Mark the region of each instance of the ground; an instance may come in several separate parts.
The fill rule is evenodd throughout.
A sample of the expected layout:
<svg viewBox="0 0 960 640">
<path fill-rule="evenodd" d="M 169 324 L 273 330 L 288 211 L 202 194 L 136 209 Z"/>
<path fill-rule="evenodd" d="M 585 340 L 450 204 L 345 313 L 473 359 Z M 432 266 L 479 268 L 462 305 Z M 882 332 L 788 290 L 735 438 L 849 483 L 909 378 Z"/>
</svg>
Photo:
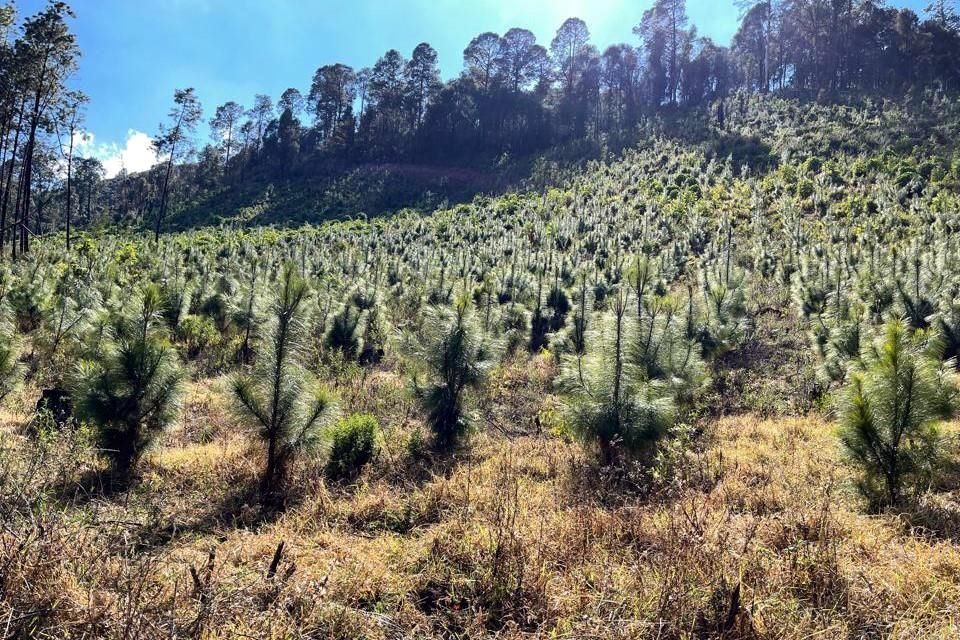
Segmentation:
<svg viewBox="0 0 960 640">
<path fill-rule="evenodd" d="M 1 475 L 5 525 L 0 533 L 0 623 L 12 637 L 217 638 L 427 638 L 431 637 L 666 638 L 956 638 L 960 632 L 960 496 L 945 485 L 908 514 L 868 515 L 837 447 L 833 424 L 823 416 L 763 418 L 754 413 L 708 420 L 685 447 L 672 447 L 660 459 L 656 477 L 606 474 L 595 467 L 591 453 L 552 427 L 551 360 L 546 356 L 503 366 L 478 406 L 480 425 L 467 447 L 450 459 L 411 454 L 408 444 L 420 420 L 401 379 L 387 367 L 340 389 L 345 405 L 378 414 L 386 431 L 377 461 L 352 484 L 330 484 L 323 476 L 322 453 L 298 465 L 286 511 L 264 514 L 253 499 L 262 452 L 231 416 L 221 378 L 190 383 L 182 419 L 146 458 L 141 480 L 126 493 L 91 488 L 98 463 L 79 434 L 44 436 L 39 447 L 25 436 L 22 407 L 5 411 Z"/>
</svg>

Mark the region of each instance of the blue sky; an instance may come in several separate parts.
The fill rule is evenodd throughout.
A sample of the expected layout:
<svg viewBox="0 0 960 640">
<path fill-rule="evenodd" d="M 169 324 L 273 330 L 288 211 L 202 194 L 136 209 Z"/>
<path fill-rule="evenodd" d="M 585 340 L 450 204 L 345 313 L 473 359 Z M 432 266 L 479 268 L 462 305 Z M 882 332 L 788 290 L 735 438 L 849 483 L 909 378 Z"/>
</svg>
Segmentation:
<svg viewBox="0 0 960 640">
<path fill-rule="evenodd" d="M 616 42 L 636 43 L 632 30 L 651 0 L 76 0 L 72 2 L 77 17 L 73 24 L 83 55 L 74 84 L 91 96 L 86 128 L 94 137 L 85 147 L 86 153 L 107 159 L 110 173 L 119 169 L 119 153 L 125 149 L 128 168 L 149 162 L 149 139 L 169 109 L 175 88 L 195 86 L 208 118 L 217 105 L 231 99 L 250 106 L 255 93 L 267 93 L 275 99 L 289 86 L 305 92 L 318 65 L 342 61 L 357 68 L 370 65 L 386 50 L 393 47 L 408 55 L 419 42 L 428 41 L 438 50 L 444 78 L 455 76 L 462 66 L 462 50 L 473 36 L 486 30 L 501 33 L 514 26 L 531 29 L 546 46 L 565 17 L 578 16 L 587 22 L 594 43 L 601 48 Z M 736 29 L 740 13 L 731 0 L 688 0 L 688 14 L 700 33 L 726 45 Z M 21 15 L 33 13 L 45 4 L 44 0 L 17 0 Z M 920 7 L 926 0 L 907 0 L 904 4 Z"/>
</svg>

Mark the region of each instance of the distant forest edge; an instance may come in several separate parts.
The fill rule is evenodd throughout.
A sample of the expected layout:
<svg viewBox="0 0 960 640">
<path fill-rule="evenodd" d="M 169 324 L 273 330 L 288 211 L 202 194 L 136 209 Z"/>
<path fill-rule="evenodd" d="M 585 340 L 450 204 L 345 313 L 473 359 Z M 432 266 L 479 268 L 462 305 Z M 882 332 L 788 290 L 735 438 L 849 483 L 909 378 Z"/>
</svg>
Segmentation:
<svg viewBox="0 0 960 640">
<path fill-rule="evenodd" d="M 51 2 L 35 16 L 18 16 L 15 4 L 0 6 L 0 252 L 14 256 L 29 250 L 31 236 L 64 230 L 68 247 L 74 227 L 116 223 L 155 232 L 211 224 L 295 224 L 414 208 L 425 210 L 487 193 L 516 189 L 539 190 L 565 178 L 565 169 L 656 137 L 675 137 L 700 144 L 708 155 L 759 171 L 777 163 L 787 148 L 773 150 L 759 140 L 746 116 L 750 104 L 788 99 L 816 101 L 837 115 L 846 103 L 858 105 L 857 117 L 874 117 L 878 126 L 893 127 L 901 114 L 936 122 L 936 102 L 960 91 L 960 18 L 952 1 L 936 0 L 921 15 L 872 0 L 796 0 L 741 2 L 742 22 L 728 48 L 700 36 L 687 17 L 683 0 L 656 0 L 633 29 L 638 41 L 597 48 L 584 21 L 571 17 L 561 25 L 547 48 L 526 28 L 477 35 L 465 46 L 460 76 L 442 81 L 436 51 L 427 43 L 418 44 L 408 58 L 391 48 L 370 67 L 357 70 L 339 63 L 321 65 L 306 89 L 288 88 L 277 100 L 260 94 L 249 107 L 230 100 L 206 115 L 193 87 L 176 90 L 167 122 L 160 124 L 153 141 L 161 161 L 147 172 L 105 178 L 104 166 L 96 159 L 76 157 L 74 147 L 90 100 L 69 85 L 81 54 L 69 24 L 75 13 L 65 2 Z M 211 141 L 198 144 L 198 126 L 207 117 Z M 827 151 L 843 151 L 842 130 Z"/>
</svg>

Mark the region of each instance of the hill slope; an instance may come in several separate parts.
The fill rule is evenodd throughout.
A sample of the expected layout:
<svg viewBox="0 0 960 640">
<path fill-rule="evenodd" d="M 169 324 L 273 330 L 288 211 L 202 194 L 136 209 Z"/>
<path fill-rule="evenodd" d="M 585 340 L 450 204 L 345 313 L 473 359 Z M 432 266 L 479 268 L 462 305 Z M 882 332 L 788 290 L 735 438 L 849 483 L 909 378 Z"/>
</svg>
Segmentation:
<svg viewBox="0 0 960 640">
<path fill-rule="evenodd" d="M 903 317 L 912 336 L 938 335 L 938 380 L 951 386 L 960 345 L 960 160 L 952 143 L 960 129 L 960 102 L 842 107 L 756 99 L 735 106 L 722 132 L 695 118 L 661 125 L 637 147 L 560 175 L 551 186 L 470 201 L 434 211 L 282 229 L 262 225 L 275 211 L 230 227 L 209 227 L 152 238 L 118 231 L 84 234 L 69 255 L 58 236 L 44 237 L 0 278 L 10 321 L 0 331 L 13 356 L 2 380 L 24 383 L 0 415 L 0 614 L 16 637 L 369 637 L 949 638 L 957 635 L 960 597 L 960 454 L 955 420 L 940 425 L 939 456 L 912 476 L 896 509 L 877 502 L 838 442 L 831 402 L 891 317 Z M 259 489 L 269 451 L 262 429 L 242 420 L 236 377 L 270 362 L 284 273 L 300 274 L 309 284 L 295 343 L 297 398 L 323 383 L 343 416 L 379 423 L 379 453 L 345 479 L 330 473 L 331 440 L 344 424 L 331 417 L 290 461 L 282 502 L 267 501 Z M 127 390 L 124 371 L 140 372 L 125 346 L 147 298 L 160 306 L 147 315 L 157 348 L 185 371 L 183 403 L 171 406 L 128 484 L 115 483 L 99 415 L 62 429 L 35 408 L 43 390 L 72 393 L 79 413 L 104 362 L 120 362 L 112 390 Z M 472 426 L 449 451 L 429 446 L 438 421 L 424 389 L 444 389 L 447 358 L 430 358 L 434 322 L 461 309 L 466 332 L 489 347 L 490 365 L 473 367 L 459 417 Z M 591 400 L 603 409 L 611 379 L 625 380 L 638 415 L 667 415 L 662 432 L 623 420 L 616 438 L 604 441 L 580 409 Z"/>
<path fill-rule="evenodd" d="M 925 155 L 944 155 L 949 160 L 953 147 L 952 137 L 957 117 L 955 103 L 949 100 L 905 101 L 864 101 L 848 105 L 820 105 L 784 99 L 742 94 L 730 99 L 723 128 L 713 118 L 696 109 L 656 115 L 619 141 L 576 141 L 533 156 L 471 166 L 444 166 L 409 164 L 351 165 L 333 166 L 279 180 L 261 172 L 248 175 L 227 186 L 203 192 L 182 204 L 170 221 L 171 228 L 180 230 L 210 225 L 247 226 L 269 224 L 288 226 L 361 216 L 374 217 L 407 209 L 428 212 L 440 205 L 469 202 L 475 195 L 542 190 L 546 186 L 563 186 L 591 160 L 612 160 L 630 148 L 647 147 L 665 139 L 702 152 L 707 159 L 730 160 L 735 171 L 744 167 L 760 175 L 782 163 L 801 157 L 891 153 L 908 154 L 919 146 Z"/>
</svg>

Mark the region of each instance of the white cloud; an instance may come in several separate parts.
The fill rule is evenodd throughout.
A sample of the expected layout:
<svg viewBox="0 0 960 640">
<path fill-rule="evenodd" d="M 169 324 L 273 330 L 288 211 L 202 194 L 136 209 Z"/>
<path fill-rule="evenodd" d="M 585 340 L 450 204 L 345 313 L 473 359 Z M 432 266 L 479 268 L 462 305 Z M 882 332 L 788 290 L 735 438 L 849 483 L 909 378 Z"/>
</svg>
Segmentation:
<svg viewBox="0 0 960 640">
<path fill-rule="evenodd" d="M 97 143 L 94 134 L 87 132 L 80 133 L 74 142 L 76 155 L 83 157 L 90 157 L 98 159 L 103 163 L 106 177 L 110 178 L 119 174 L 122 169 L 126 169 L 129 173 L 144 172 L 157 163 L 158 158 L 153 146 L 153 139 L 148 134 L 129 128 L 124 146 L 114 143 Z"/>
</svg>

